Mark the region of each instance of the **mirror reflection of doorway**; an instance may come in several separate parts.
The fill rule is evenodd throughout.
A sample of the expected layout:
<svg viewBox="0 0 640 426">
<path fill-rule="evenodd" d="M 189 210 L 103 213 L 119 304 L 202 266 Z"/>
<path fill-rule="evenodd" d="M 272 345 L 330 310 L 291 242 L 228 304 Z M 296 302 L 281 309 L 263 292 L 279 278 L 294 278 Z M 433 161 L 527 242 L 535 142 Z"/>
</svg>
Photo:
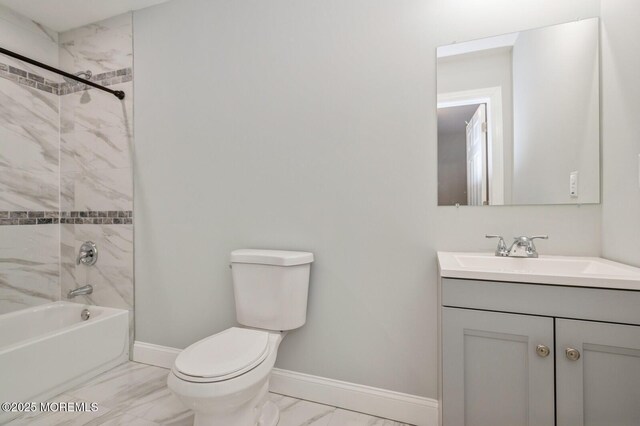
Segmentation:
<svg viewBox="0 0 640 426">
<path fill-rule="evenodd" d="M 487 125 L 487 108 L 485 103 L 438 108 L 438 198 L 439 205 L 489 205 Z"/>
</svg>

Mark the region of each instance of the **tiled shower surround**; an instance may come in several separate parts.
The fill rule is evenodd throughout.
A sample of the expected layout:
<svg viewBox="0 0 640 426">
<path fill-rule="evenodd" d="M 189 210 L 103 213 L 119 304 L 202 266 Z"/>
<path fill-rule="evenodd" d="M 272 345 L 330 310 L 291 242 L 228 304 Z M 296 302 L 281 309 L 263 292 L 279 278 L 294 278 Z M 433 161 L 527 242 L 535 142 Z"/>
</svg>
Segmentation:
<svg viewBox="0 0 640 426">
<path fill-rule="evenodd" d="M 66 82 L 59 76 L 0 54 L 0 314 L 64 298 L 70 289 L 88 284 L 94 287 L 93 295 L 76 297 L 75 301 L 133 310 L 133 204 L 132 163 L 133 141 L 132 117 L 133 109 L 133 63 L 131 14 L 126 14 L 59 34 L 23 17 L 11 15 L 16 28 L 29 30 L 40 37 L 42 44 L 58 50 L 59 68 L 72 73 L 89 70 L 94 74 L 91 80 L 125 92 L 126 98 L 121 101 L 109 94 L 74 83 Z M 99 251 L 98 261 L 95 266 L 76 265 L 76 258 L 80 245 L 87 240 L 95 241 Z"/>
</svg>

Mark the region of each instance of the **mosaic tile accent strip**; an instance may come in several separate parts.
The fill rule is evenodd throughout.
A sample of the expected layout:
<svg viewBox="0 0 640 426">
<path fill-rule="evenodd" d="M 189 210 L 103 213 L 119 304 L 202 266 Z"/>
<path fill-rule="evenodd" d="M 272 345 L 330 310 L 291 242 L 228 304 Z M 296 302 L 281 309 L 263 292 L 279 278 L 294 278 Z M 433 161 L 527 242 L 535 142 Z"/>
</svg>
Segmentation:
<svg viewBox="0 0 640 426">
<path fill-rule="evenodd" d="M 132 211 L 123 210 L 121 211 L 64 211 L 60 212 L 60 223 L 65 224 L 132 224 L 133 222 Z"/>
<path fill-rule="evenodd" d="M 132 211 L 0 211 L 0 226 L 7 225 L 22 225 L 63 224 L 132 224 L 133 220 Z"/>
<path fill-rule="evenodd" d="M 21 69 L 2 63 L 0 63 L 0 77 L 13 81 L 18 84 L 58 95 L 61 84 L 47 79 L 39 75 L 31 73 Z"/>
<path fill-rule="evenodd" d="M 132 81 L 133 77 L 132 72 L 132 68 L 128 68 L 120 69 L 115 71 L 111 71 L 94 75 L 89 79 L 92 81 L 103 86 L 108 86 Z M 59 95 L 65 95 L 88 89 L 94 89 L 91 87 L 79 82 L 72 83 L 65 83 L 60 86 L 59 91 Z"/>
<path fill-rule="evenodd" d="M 84 90 L 93 89 L 92 87 L 79 82 L 68 83 L 66 82 L 60 83 L 49 80 L 39 75 L 0 62 L 0 78 L 4 78 L 13 81 L 18 84 L 40 90 L 60 96 L 73 93 Z M 91 77 L 89 80 L 101 85 L 106 86 L 132 81 L 133 77 L 132 72 L 132 67 L 97 74 Z"/>
</svg>

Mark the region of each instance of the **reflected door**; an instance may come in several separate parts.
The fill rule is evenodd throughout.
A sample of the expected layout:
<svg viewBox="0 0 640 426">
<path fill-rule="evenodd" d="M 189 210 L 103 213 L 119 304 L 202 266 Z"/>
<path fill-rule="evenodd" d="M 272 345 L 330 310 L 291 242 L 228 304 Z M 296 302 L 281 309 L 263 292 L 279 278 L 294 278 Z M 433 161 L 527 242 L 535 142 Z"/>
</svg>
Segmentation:
<svg viewBox="0 0 640 426">
<path fill-rule="evenodd" d="M 486 104 L 481 104 L 474 114 L 470 122 L 467 123 L 466 131 L 467 159 L 467 199 L 468 205 L 488 205 L 488 183 L 487 160 L 487 136 L 486 113 Z"/>
</svg>

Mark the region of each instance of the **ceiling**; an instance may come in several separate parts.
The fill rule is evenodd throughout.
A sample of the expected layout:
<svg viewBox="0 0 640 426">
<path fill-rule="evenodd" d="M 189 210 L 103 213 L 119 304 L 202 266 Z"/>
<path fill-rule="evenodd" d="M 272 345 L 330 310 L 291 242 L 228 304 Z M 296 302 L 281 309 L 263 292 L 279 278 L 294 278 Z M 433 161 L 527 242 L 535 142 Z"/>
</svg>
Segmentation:
<svg viewBox="0 0 640 426">
<path fill-rule="evenodd" d="M 127 12 L 165 2 L 169 0 L 0 0 L 0 4 L 5 6 L 55 31 L 60 32 L 75 28 Z"/>
</svg>

